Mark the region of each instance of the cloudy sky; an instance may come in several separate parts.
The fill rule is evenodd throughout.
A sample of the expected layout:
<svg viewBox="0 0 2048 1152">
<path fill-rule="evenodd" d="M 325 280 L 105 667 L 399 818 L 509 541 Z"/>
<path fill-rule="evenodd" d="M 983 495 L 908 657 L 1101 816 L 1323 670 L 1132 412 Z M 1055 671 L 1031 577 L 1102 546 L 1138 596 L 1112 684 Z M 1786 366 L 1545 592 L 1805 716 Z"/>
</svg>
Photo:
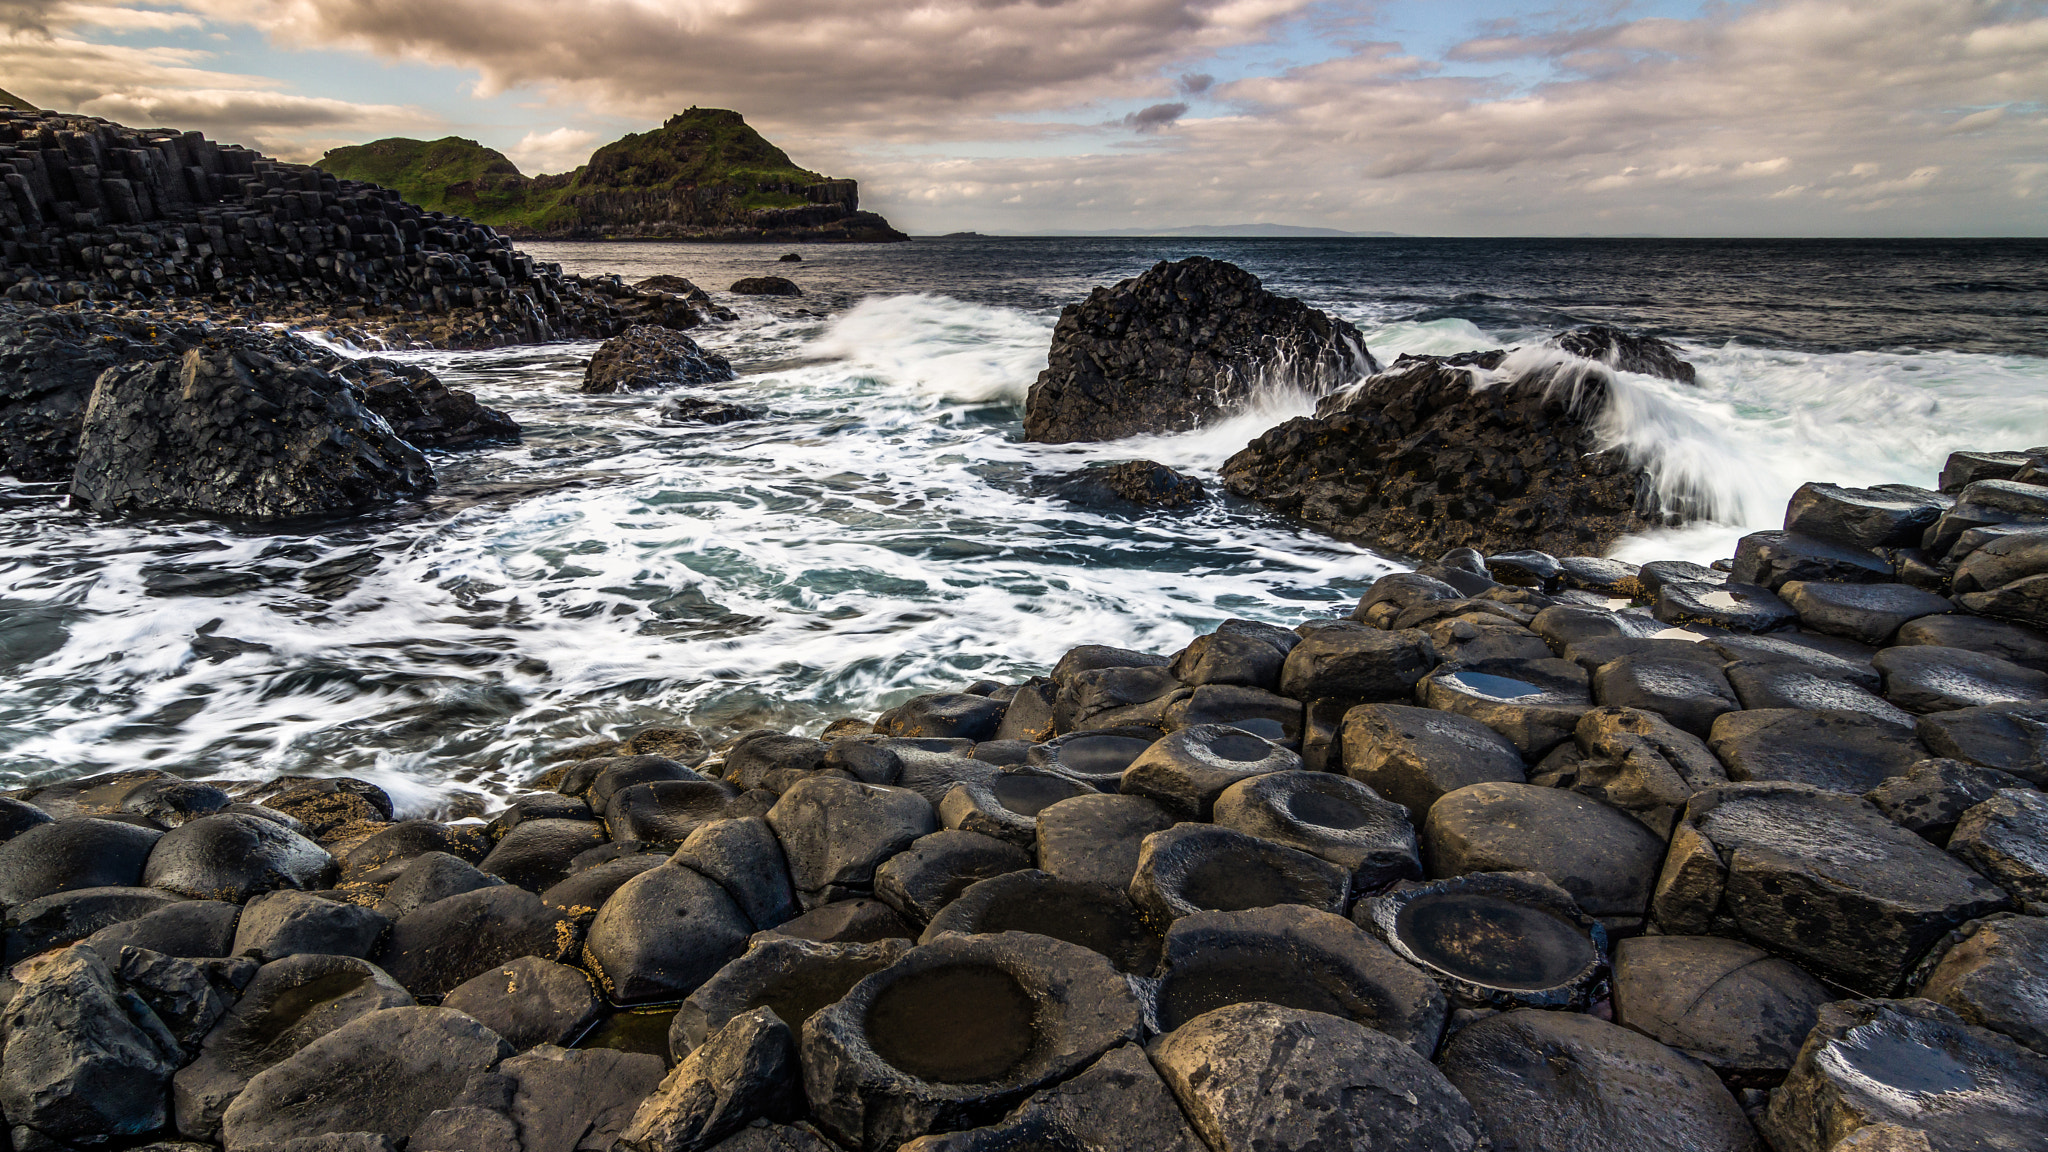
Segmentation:
<svg viewBox="0 0 2048 1152">
<path fill-rule="evenodd" d="M 380 136 L 473 136 L 510 154 L 527 173 L 574 168 L 595 146 L 692 104 L 736 108 L 806 167 L 862 180 L 864 202 L 909 231 L 1082 229 L 1259 222 L 1444 235 L 2048 235 L 2048 0 L 858 0 L 99 0 L 0 0 L 0 86 L 44 107 L 200 130 L 296 160 Z"/>
</svg>

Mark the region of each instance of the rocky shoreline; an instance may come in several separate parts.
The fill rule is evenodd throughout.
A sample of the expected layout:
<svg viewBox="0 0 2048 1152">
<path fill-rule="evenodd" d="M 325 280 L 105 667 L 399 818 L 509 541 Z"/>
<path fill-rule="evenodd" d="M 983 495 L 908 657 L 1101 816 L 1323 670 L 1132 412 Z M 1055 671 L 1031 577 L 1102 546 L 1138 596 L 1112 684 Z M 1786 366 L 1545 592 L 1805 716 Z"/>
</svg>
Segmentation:
<svg viewBox="0 0 2048 1152">
<path fill-rule="evenodd" d="M 1323 529 L 1437 558 L 1377 581 L 1348 613 L 1286 627 L 1233 619 L 1170 654 L 1076 643 L 1044 677 L 952 685 L 809 735 L 657 725 L 559 756 L 486 819 L 407 819 L 376 784 L 337 775 L 234 782 L 135 769 L 0 794 L 0 1113 L 19 1152 L 145 1147 L 166 1152 L 652 1152 L 1345 1149 L 1781 1152 L 2048 1148 L 2048 448 L 1956 453 L 1932 488 L 1803 486 L 1783 521 L 1715 565 L 1600 559 L 1615 536 L 1695 514 L 1657 497 L 1645 463 L 1602 447 L 1596 417 L 1619 372 L 1691 379 L 1668 346 L 1610 329 L 1573 329 L 1541 347 L 1374 363 L 1353 332 L 1215 262 L 1187 261 L 1102 290 L 1065 319 L 1031 404 L 1042 439 L 1201 423 L 1244 399 L 1234 384 L 1280 370 L 1323 398 L 1316 413 L 1267 432 L 1222 469 L 1229 488 Z M 50 283 L 135 284 L 21 277 L 0 320 L 4 466 L 107 514 L 198 515 L 247 523 L 349 514 L 432 486 L 425 453 L 518 434 L 517 423 L 415 368 L 336 357 L 292 335 L 45 303 Z M 729 380 L 733 368 L 679 331 L 709 310 L 691 285 L 568 281 L 536 267 L 533 284 L 604 300 L 585 392 Z M 1054 481 L 1066 498 L 1170 510 L 1202 499 L 1200 483 L 1140 460 Z M 670 397 L 678 420 L 748 419 L 702 399 Z"/>
</svg>

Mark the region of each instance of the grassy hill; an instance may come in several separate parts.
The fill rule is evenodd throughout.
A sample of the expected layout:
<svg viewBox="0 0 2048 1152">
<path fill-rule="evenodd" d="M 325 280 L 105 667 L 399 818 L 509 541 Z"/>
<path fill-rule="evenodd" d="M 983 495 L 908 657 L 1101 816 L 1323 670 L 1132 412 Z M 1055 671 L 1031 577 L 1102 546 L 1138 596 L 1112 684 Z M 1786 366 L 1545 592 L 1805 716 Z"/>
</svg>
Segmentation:
<svg viewBox="0 0 2048 1152">
<path fill-rule="evenodd" d="M 338 177 L 383 185 L 423 208 L 466 216 L 518 236 L 564 238 L 635 236 L 652 238 L 885 240 L 903 238 L 879 216 L 858 211 L 857 185 L 801 168 L 733 111 L 691 108 L 652 131 L 628 135 L 597 150 L 586 164 L 565 175 L 525 177 L 504 154 L 456 136 L 430 142 L 398 138 L 331 150 L 316 165 Z"/>
<path fill-rule="evenodd" d="M 8 108 L 26 111 L 36 111 L 35 106 L 3 89 L 0 89 L 0 108 Z"/>
</svg>

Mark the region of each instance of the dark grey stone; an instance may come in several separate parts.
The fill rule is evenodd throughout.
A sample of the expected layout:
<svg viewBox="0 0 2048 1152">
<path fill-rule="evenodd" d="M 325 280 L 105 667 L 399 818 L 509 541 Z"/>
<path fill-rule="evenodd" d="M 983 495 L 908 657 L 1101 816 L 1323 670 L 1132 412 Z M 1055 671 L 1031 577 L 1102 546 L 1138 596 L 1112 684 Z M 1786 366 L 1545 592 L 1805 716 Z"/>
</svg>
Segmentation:
<svg viewBox="0 0 2048 1152">
<path fill-rule="evenodd" d="M 677 999 L 689 994 L 742 951 L 754 926 L 721 885 L 686 866 L 672 862 L 637 875 L 615 891 L 591 923 L 583 952 L 584 964 L 615 1003 L 630 1004 Z"/>
<path fill-rule="evenodd" d="M 912 939 L 917 935 L 891 907 L 881 901 L 867 898 L 852 898 L 820 905 L 762 935 L 829 943 L 867 943 L 896 939 Z"/>
<path fill-rule="evenodd" d="M 104 955 L 117 955 L 123 946 L 133 946 L 176 957 L 196 958 L 232 956 L 236 926 L 243 909 L 226 902 L 181 900 L 136 918 L 99 929 L 84 940 Z"/>
<path fill-rule="evenodd" d="M 770 929 L 794 917 L 799 911 L 787 864 L 774 833 L 761 817 L 715 821 L 698 827 L 676 853 L 673 860 L 719 882 L 757 931 Z"/>
<path fill-rule="evenodd" d="M 1958 648 L 1996 657 L 2039 671 L 2048 670 L 2048 636 L 2036 629 L 2015 623 L 1957 613 L 1921 617 L 1902 626 L 1893 642 L 1898 645 L 1927 645 Z"/>
<path fill-rule="evenodd" d="M 2048 1150 L 2048 1059 L 1996 1033 L 1965 1024 L 1950 1010 L 1925 1000 L 1907 1000 L 1845 1000 L 1825 1005 L 1782 1089 L 1774 1093 L 1760 1126 L 1777 1152 L 1829 1152 L 1842 1134 L 1886 1123 L 1925 1133 L 1932 1149 Z"/>
<path fill-rule="evenodd" d="M 1791 783 L 1735 783 L 1705 790 L 1693 798 L 1673 838 L 1652 905 L 1657 921 L 1667 933 L 1740 935 L 1798 961 L 1819 975 L 1868 995 L 1888 995 L 1927 948 L 1960 923 L 2003 908 L 2007 900 L 1998 887 L 1890 819 L 1861 798 Z"/>
<path fill-rule="evenodd" d="M 780 733 L 769 732 L 755 738 L 746 740 L 728 750 L 724 762 L 723 780 L 744 789 L 756 788 L 779 773 L 807 773 L 828 766 L 828 745 L 821 740 Z"/>
<path fill-rule="evenodd" d="M 1990 798 L 1999 788 L 2026 787 L 2026 782 L 2013 775 L 1951 759 L 1919 760 L 1903 775 L 1889 777 L 1863 795 L 1897 823 L 1937 844 L 1946 845 L 1958 819 L 1970 808 Z"/>
<path fill-rule="evenodd" d="M 263 965 L 240 997 L 204 1040 L 198 1057 L 176 1073 L 172 1083 L 176 1131 L 193 1139 L 218 1141 L 222 1114 L 254 1075 L 357 1017 L 387 1008 L 411 1006 L 414 998 L 375 965 L 350 957 L 303 954 Z"/>
<path fill-rule="evenodd" d="M 1928 616 L 1952 612 L 1955 605 L 1946 598 L 1923 589 L 1897 583 L 1867 583 L 1849 584 L 1819 581 L 1789 581 L 1779 589 L 1780 594 L 1798 613 L 1802 628 L 1832 634 L 1874 646 L 1884 645 L 1905 623 Z"/>
<path fill-rule="evenodd" d="M 131 887 L 143 885 L 142 872 L 152 849 L 164 833 L 121 822 L 95 818 L 75 818 L 34 826 L 0 844 L 0 904 L 18 904 L 66 890 L 93 887 Z"/>
<path fill-rule="evenodd" d="M 460 857 L 444 852 L 427 852 L 410 859 L 397 879 L 386 890 L 376 907 L 380 913 L 395 920 L 438 900 L 482 888 L 498 886 L 506 882 L 503 878 L 486 873 Z"/>
<path fill-rule="evenodd" d="M 962 782 L 950 789 L 936 808 L 940 822 L 946 828 L 973 832 L 999 839 L 1029 850 L 1036 844 L 1036 814 L 1052 803 L 1098 792 L 1094 787 L 1051 772 L 1019 765 L 1007 770 L 988 783 Z"/>
<path fill-rule="evenodd" d="M 1498 660 L 1440 666 L 1420 683 L 1417 694 L 1422 704 L 1482 722 L 1509 740 L 1525 756 L 1538 758 L 1569 737 L 1579 718 L 1594 706 L 1585 670 L 1567 660 Z"/>
<path fill-rule="evenodd" d="M 132 887 L 101 887 L 64 890 L 10 907 L 5 910 L 5 965 L 9 966 L 37 953 L 83 941 L 104 929 L 134 921 L 185 901 L 183 897 L 159 889 Z"/>
<path fill-rule="evenodd" d="M 542 901 L 567 920 L 585 928 L 603 905 L 624 883 L 643 872 L 666 863 L 668 857 L 655 853 L 636 853 L 609 860 L 580 870 L 542 894 Z"/>
<path fill-rule="evenodd" d="M 1785 530 L 1866 550 L 1915 545 L 1952 501 L 1937 493 L 1901 485 L 1857 488 L 1810 482 L 1801 486 L 1789 500 L 1785 520 Z"/>
<path fill-rule="evenodd" d="M 1707 742 L 1734 781 L 1787 781 L 1859 795 L 1907 771 L 1927 754 L 1911 732 L 1860 711 L 1777 709 L 1755 709 L 1726 715 L 1718 721 Z"/>
<path fill-rule="evenodd" d="M 1049 938 L 1013 932 L 978 936 L 950 935 L 912 950 L 895 964 L 861 981 L 842 999 L 814 1015 L 803 1029 L 802 1058 L 805 1086 L 813 1118 L 843 1143 L 864 1152 L 884 1152 L 927 1132 L 969 1127 L 992 1121 L 1030 1092 L 1068 1077 L 1139 1032 L 1139 1005 L 1127 981 L 1104 957 L 1088 949 Z"/>
<path fill-rule="evenodd" d="M 1218 725 L 1236 728 L 1275 742 L 1296 743 L 1302 726 L 1304 710 L 1302 702 L 1258 688 L 1205 683 L 1174 697 L 1161 714 L 1163 727 L 1170 732 L 1200 726 Z"/>
<path fill-rule="evenodd" d="M 1024 1152 L 1027 1148 L 1059 1149 L 1065 1152 L 1209 1152 L 1191 1129 L 1174 1098 L 1148 1060 L 1142 1047 L 1130 1043 L 1111 1050 L 1086 1070 L 1071 1079 L 1035 1093 L 997 1123 L 968 1131 L 921 1137 L 902 1146 L 901 1152 Z"/>
<path fill-rule="evenodd" d="M 1288 653 L 1280 680 L 1279 693 L 1300 700 L 1335 698 L 1357 701 L 1404 701 L 1412 697 L 1416 683 L 1438 663 L 1437 651 L 1427 636 L 1418 630 L 1385 631 L 1362 624 L 1340 622 L 1312 631 Z"/>
<path fill-rule="evenodd" d="M 1770 589 L 1760 584 L 1731 581 L 1723 583 L 1688 581 L 1668 581 L 1658 589 L 1653 612 L 1657 619 L 1673 626 L 1703 626 L 1750 633 L 1772 632 L 1792 625 L 1797 619 L 1797 612 Z"/>
<path fill-rule="evenodd" d="M 1613 1000 L 1614 1022 L 1638 1031 L 1706 1063 L 1726 1079 L 1746 1086 L 1767 1087 L 1776 1084 L 1790 1067 L 1821 1006 L 1838 995 L 1797 965 L 1744 942 L 1708 936 L 1643 936 L 1619 941 L 1614 952 Z"/>
<path fill-rule="evenodd" d="M 1587 913 L 1602 917 L 1643 917 L 1664 852 L 1664 841 L 1638 820 L 1597 800 L 1562 790 L 1525 784 L 1489 783 L 1469 786 L 1438 799 L 1421 831 L 1423 862 L 1430 878 L 1441 879 L 1477 872 L 1540 872 L 1565 889 Z"/>
<path fill-rule="evenodd" d="M 1282 1148 L 1304 1152 L 1350 1152 L 1367 1147 L 1430 1152 L 1469 1152 L 1486 1147 L 1483 1127 L 1466 1100 L 1441 1072 L 1399 1040 L 1339 1016 L 1258 1002 L 1246 1002 L 1219 1008 L 1152 1042 L 1150 1056 L 1193 1126 L 1214 1152 L 1256 1152 Z"/>
<path fill-rule="evenodd" d="M 1638 1152 L 1646 1148 L 1683 1148 L 1700 1152 L 1762 1152 L 1762 1146 L 1738 1103 L 1711 1070 L 1691 1058 L 1648 1037 L 1584 1014 L 1517 1009 L 1473 1023 L 1448 1039 L 1441 1064 L 1445 1076 L 1471 1103 L 1499 1148 L 1554 1148 L 1585 1152 Z"/>
<path fill-rule="evenodd" d="M 793 882 L 800 891 L 817 891 L 833 884 L 865 885 L 872 882 L 876 866 L 937 826 L 933 807 L 914 792 L 822 777 L 805 780 L 784 793 L 765 817 L 785 852 Z"/>
<path fill-rule="evenodd" d="M 2016 903 L 2032 914 L 2048 915 L 2048 794 L 2026 787 L 2000 789 L 1989 798 L 1963 812 L 1946 846 L 1950 852 L 2004 888 Z"/>
<path fill-rule="evenodd" d="M 761 1007 L 737 1015 L 686 1056 L 639 1107 L 619 1143 L 636 1152 L 697 1152 L 758 1118 L 790 1119 L 801 1111 L 802 1089 L 797 1043 L 790 1027 L 770 1008 Z"/>
<path fill-rule="evenodd" d="M 924 835 L 875 870 L 875 894 L 913 925 L 924 924 L 973 883 L 1007 873 L 1031 868 L 1032 857 L 1014 844 L 972 832 L 945 830 Z"/>
<path fill-rule="evenodd" d="M 1965 937 L 1947 950 L 1920 989 L 1919 995 L 1953 1010 L 1966 1023 L 1999 1032 L 2043 1055 L 2048 1055 L 2048 918 L 2003 914 L 1964 926 Z"/>
<path fill-rule="evenodd" d="M 1344 776 L 1314 771 L 1282 771 L 1246 779 L 1224 790 L 1213 805 L 1214 823 L 1309 853 L 1349 869 L 1353 891 L 1373 891 L 1397 880 L 1419 878 L 1421 870 L 1415 831 L 1403 806 L 1384 799 L 1367 786 Z"/>
<path fill-rule="evenodd" d="M 1149 975 L 1159 962 L 1160 933 L 1143 920 L 1123 887 L 1058 878 L 1036 869 L 1011 872 L 972 884 L 933 918 L 920 939 L 928 944 L 944 933 L 982 934 L 1015 931 L 1035 933 L 1086 947 L 1107 957 L 1121 970 L 1137 975 Z"/>
<path fill-rule="evenodd" d="M 1234 619 L 1222 622 L 1213 633 L 1195 638 L 1175 659 L 1171 666 L 1178 679 L 1191 686 L 1206 684 L 1232 684 L 1272 690 L 1279 688 L 1282 665 L 1300 638 L 1285 629 L 1259 622 Z"/>
<path fill-rule="evenodd" d="M 1062 879 L 1105 884 L 1121 888 L 1128 886 L 1136 869 L 1145 837 L 1173 826 L 1175 818 L 1158 803 L 1139 796 L 1080 796 L 1042 808 L 1037 821 L 1037 864 L 1043 870 Z"/>
<path fill-rule="evenodd" d="M 1100 791 L 1113 792 L 1118 790 L 1124 769 L 1160 738 L 1157 730 L 1142 736 L 1120 732 L 1084 731 L 1067 734 L 1034 746 L 1026 757 L 1029 764 L 1087 785 Z"/>
<path fill-rule="evenodd" d="M 1176 919 L 1200 911 L 1235 911 L 1281 904 L 1297 904 L 1342 915 L 1348 906 L 1350 870 L 1299 851 L 1227 828 L 1200 824 L 1179 824 L 1144 838 L 1130 886 L 1131 899 L 1156 929 L 1165 930 Z"/>
<path fill-rule="evenodd" d="M 397 921 L 390 930 L 379 961 L 388 973 L 417 997 L 439 997 L 472 978 L 520 957 L 532 955 L 558 961 L 573 955 L 578 942 L 574 924 L 530 891 L 509 885 L 475 890 L 432 903 Z"/>
<path fill-rule="evenodd" d="M 1585 713 L 1574 730 L 1574 744 L 1560 747 L 1568 763 L 1539 772 L 1529 783 L 1570 790 L 1625 812 L 1663 839 L 1667 839 L 1687 800 L 1701 789 L 1727 781 L 1723 766 L 1704 742 L 1655 714 L 1636 709 L 1604 707 Z"/>
<path fill-rule="evenodd" d="M 1746 710 L 1796 709 L 1815 712 L 1860 712 L 1900 728 L 1910 727 L 1913 722 L 1910 714 L 1856 683 L 1835 674 L 1834 670 L 1796 661 L 1766 658 L 1738 661 L 1727 666 L 1727 676 Z"/>
<path fill-rule="evenodd" d="M 1657 713 L 1682 730 L 1704 737 L 1717 716 L 1744 706 L 1718 666 L 1705 663 L 1696 656 L 1682 658 L 1632 653 L 1601 666 L 1594 672 L 1591 683 L 1594 697 L 1601 705 L 1640 709 Z"/>
<path fill-rule="evenodd" d="M 233 1152 L 261 1143 L 334 1132 L 368 1131 L 404 1140 L 433 1112 L 449 1104 L 473 1075 L 490 1070 L 511 1051 L 498 1036 L 462 1013 L 447 1008 L 398 1007 L 361 1015 L 253 1076 L 222 1118 L 222 1144 Z"/>
<path fill-rule="evenodd" d="M 233 954 L 267 962 L 302 953 L 312 953 L 369 958 L 393 921 L 381 912 L 308 892 L 284 890 L 264 894 L 250 901 L 240 917 L 233 944 Z"/>
<path fill-rule="evenodd" d="M 1430 977 L 1392 952 L 1374 936 L 1340 916 L 1296 906 L 1282 905 L 1245 911 L 1195 913 L 1176 921 L 1166 936 L 1159 976 L 1151 988 L 1152 1029 L 1166 1034 L 1217 1008 L 1252 1000 L 1347 1018 L 1400 1040 L 1425 1059 L 1433 1056 L 1448 1013 L 1444 995 Z"/>
<path fill-rule="evenodd" d="M 1998 658 L 1960 649 L 1921 645 L 1890 647 L 1879 652 L 1873 662 L 1884 676 L 1886 698 L 1907 711 L 1920 714 L 2007 703 L 2026 703 L 2048 697 L 2048 673 L 2025 668 Z"/>
<path fill-rule="evenodd" d="M 441 1005 L 464 1012 L 503 1038 L 515 1051 L 523 1051 L 542 1045 L 568 1045 L 588 1031 L 604 1015 L 604 1005 L 588 975 L 579 969 L 534 956 L 526 956 L 474 977 L 445 994 Z"/>
<path fill-rule="evenodd" d="M 1413 822 L 1419 822 L 1439 796 L 1470 784 L 1493 781 L 1524 782 L 1525 769 L 1521 753 L 1508 738 L 1475 718 L 1435 709 L 1374 703 L 1353 708 L 1345 716 L 1341 740 L 1344 771 L 1385 798 L 1406 808 Z"/>
<path fill-rule="evenodd" d="M 1539 873 L 1479 873 L 1425 884 L 1400 885 L 1381 896 L 1359 901 L 1352 918 L 1438 982 L 1453 1003 L 1469 1008 L 1525 1006 L 1577 1009 L 1586 1006 L 1606 965 L 1606 933 L 1600 923 L 1582 911 L 1566 891 Z"/>
<path fill-rule="evenodd" d="M 1730 579 L 1739 583 L 1758 585 L 1774 590 L 1791 580 L 1827 580 L 1847 582 L 1887 582 L 1893 579 L 1893 569 L 1878 556 L 1866 550 L 1790 532 L 1768 531 L 1745 535 L 1738 544 Z"/>
<path fill-rule="evenodd" d="M 124 989 L 103 957 L 93 948 L 74 946 L 13 969 L 20 986 L 7 1007 L 4 1047 L 0 1047 L 0 1111 L 14 1128 L 16 1148 L 37 1140 L 83 1145 L 142 1135 L 162 1127 L 168 1117 L 166 1087 L 185 1054 L 151 1008 Z"/>
<path fill-rule="evenodd" d="M 1300 756 L 1266 739 L 1227 725 L 1202 725 L 1173 732 L 1144 750 L 1123 772 L 1122 792 L 1152 799 L 1180 819 L 1207 819 L 1216 797 L 1233 784 L 1259 775 L 1301 768 Z"/>
<path fill-rule="evenodd" d="M 674 1015 L 668 1035 L 670 1055 L 678 1062 L 735 1018 L 757 1008 L 769 1008 L 792 1029 L 800 1032 L 805 1022 L 820 1009 L 836 1001 L 861 980 L 900 959 L 913 945 L 909 939 L 832 943 L 764 934 L 753 937 L 746 953 L 731 962 L 691 993 Z"/>
<path fill-rule="evenodd" d="M 995 739 L 1007 706 L 1004 702 L 965 693 L 942 693 L 916 697 L 882 714 L 876 721 L 876 731 L 884 735 L 897 737 L 948 738 L 978 741 Z"/>
<path fill-rule="evenodd" d="M 538 894 L 566 878 L 570 871 L 570 862 L 577 854 L 607 842 L 606 826 L 591 820 L 535 819 L 522 821 L 501 838 L 477 867 L 479 871 Z M 613 796 L 611 811 L 617 813 L 625 797 L 636 794 L 637 790 L 662 787 L 655 783 L 625 789 Z M 660 835 L 641 835 L 649 830 L 635 824 L 633 833 L 618 838 L 660 842 Z"/>
<path fill-rule="evenodd" d="M 1061 734 L 1087 729 L 1120 725 L 1147 725 L 1163 728 L 1165 711 L 1173 702 L 1191 695 L 1193 690 L 1182 685 L 1168 666 L 1160 665 L 1141 667 L 1105 667 L 1076 672 L 1063 683 L 1053 711 L 1054 732 Z"/>
<path fill-rule="evenodd" d="M 1940 757 L 1952 758 L 2012 773 L 2039 787 L 2048 785 L 2048 703 L 2022 703 L 1974 707 L 1924 715 L 1916 720 L 1916 734 L 1929 752 Z"/>
</svg>

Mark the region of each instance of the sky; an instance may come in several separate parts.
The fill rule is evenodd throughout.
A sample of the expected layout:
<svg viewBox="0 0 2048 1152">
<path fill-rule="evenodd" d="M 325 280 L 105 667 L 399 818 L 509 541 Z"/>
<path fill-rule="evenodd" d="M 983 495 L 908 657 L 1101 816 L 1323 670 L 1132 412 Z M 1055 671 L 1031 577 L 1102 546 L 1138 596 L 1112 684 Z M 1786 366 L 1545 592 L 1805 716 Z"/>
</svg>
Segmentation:
<svg viewBox="0 0 2048 1152">
<path fill-rule="evenodd" d="M 174 125 L 299 161 L 382 136 L 467 136 L 504 151 L 529 174 L 573 169 L 598 145 L 693 105 L 736 109 L 803 167 L 861 181 L 862 203 L 913 234 L 1273 223 L 1424 235 L 2048 236 L 2048 0 L 858 0 L 155 0 L 0 0 L 0 86 L 38 105 L 140 125 Z"/>
</svg>

